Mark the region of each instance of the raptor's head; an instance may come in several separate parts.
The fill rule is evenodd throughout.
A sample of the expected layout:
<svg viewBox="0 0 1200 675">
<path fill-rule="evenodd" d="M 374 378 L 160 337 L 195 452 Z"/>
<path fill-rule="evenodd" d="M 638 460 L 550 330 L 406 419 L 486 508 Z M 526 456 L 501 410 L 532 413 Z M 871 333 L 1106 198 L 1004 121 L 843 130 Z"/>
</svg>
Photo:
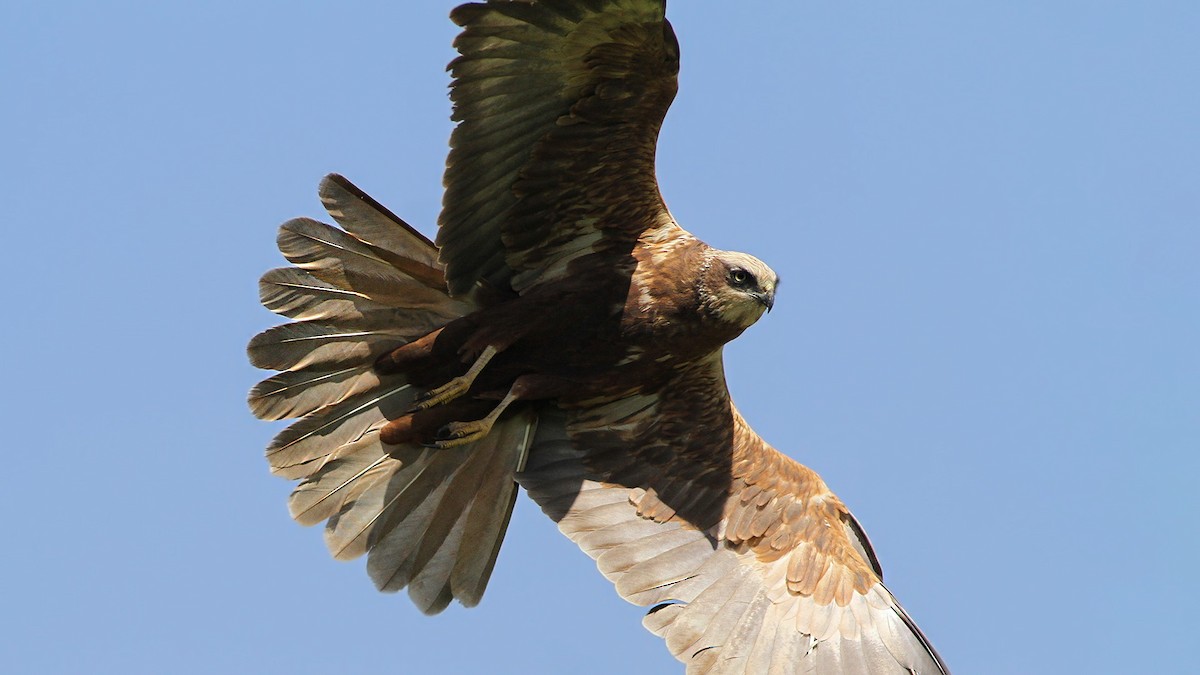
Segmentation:
<svg viewBox="0 0 1200 675">
<path fill-rule="evenodd" d="M 779 283 L 779 276 L 763 262 L 747 254 L 736 252 L 712 250 L 706 257 L 700 288 L 700 300 L 704 309 L 719 319 L 743 329 L 748 327 L 758 320 L 764 311 L 768 311 L 773 307 L 776 289 Z"/>
</svg>

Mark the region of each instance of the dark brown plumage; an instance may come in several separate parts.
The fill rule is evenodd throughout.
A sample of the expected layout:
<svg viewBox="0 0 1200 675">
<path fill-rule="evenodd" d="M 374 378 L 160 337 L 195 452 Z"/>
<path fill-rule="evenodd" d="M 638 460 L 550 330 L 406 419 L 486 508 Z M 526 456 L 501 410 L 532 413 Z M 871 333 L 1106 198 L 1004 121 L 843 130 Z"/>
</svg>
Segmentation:
<svg viewBox="0 0 1200 675">
<path fill-rule="evenodd" d="M 436 247 L 345 180 L 334 175 L 322 182 L 321 197 L 342 230 L 301 218 L 282 226 L 279 248 L 296 267 L 268 272 L 261 281 L 263 305 L 297 321 L 260 334 L 249 345 L 254 365 L 284 371 L 253 389 L 250 407 L 265 419 L 300 418 L 267 448 L 273 472 L 301 481 L 290 502 L 296 519 L 305 524 L 327 521 L 326 541 L 339 559 L 368 554 L 368 571 L 382 590 L 405 588 L 422 611 L 438 612 L 454 598 L 469 606 L 479 601 L 494 565 L 519 482 L 631 602 L 653 607 L 644 621 L 693 672 L 944 673 L 946 668 L 881 582 L 881 568 L 849 511 L 813 472 L 774 450 L 750 429 L 732 405 L 724 380 L 721 349 L 773 306 L 778 277 L 751 255 L 714 250 L 679 228 L 664 205 L 653 172 L 658 131 L 678 85 L 679 47 L 660 0 L 542 0 L 463 5 L 451 17 L 464 29 L 455 43 L 461 54 L 451 65 L 455 120 Z"/>
</svg>

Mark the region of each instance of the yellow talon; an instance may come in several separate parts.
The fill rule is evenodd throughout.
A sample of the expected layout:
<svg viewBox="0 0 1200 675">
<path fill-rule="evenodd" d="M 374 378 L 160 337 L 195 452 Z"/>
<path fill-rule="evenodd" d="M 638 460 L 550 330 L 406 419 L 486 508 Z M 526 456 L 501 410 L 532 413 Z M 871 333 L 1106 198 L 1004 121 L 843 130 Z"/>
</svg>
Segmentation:
<svg viewBox="0 0 1200 675">
<path fill-rule="evenodd" d="M 487 436 L 496 422 L 507 407 L 519 398 L 515 385 L 489 414 L 478 420 L 466 422 L 452 422 L 444 426 L 439 430 L 435 440 L 427 446 L 439 449 L 453 448 L 480 440 Z"/>
<path fill-rule="evenodd" d="M 469 390 L 480 373 L 492 358 L 497 354 L 497 349 L 488 345 L 464 375 L 454 378 L 443 385 L 429 391 L 418 398 L 412 410 L 424 410 L 447 403 L 463 395 Z"/>
</svg>

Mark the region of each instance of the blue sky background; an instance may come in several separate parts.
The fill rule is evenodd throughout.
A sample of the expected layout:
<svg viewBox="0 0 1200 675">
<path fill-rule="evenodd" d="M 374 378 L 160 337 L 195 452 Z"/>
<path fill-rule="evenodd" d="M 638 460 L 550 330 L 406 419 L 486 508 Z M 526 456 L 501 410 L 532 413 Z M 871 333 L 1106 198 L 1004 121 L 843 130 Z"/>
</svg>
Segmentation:
<svg viewBox="0 0 1200 675">
<path fill-rule="evenodd" d="M 1200 2 L 859 3 L 675 0 L 669 10 L 683 44 L 682 91 L 667 121 L 658 162 L 664 194 L 680 222 L 710 243 L 760 255 L 785 279 L 775 311 L 727 350 L 730 387 L 747 418 L 770 442 L 819 471 L 862 520 L 880 555 L 889 584 L 957 673 L 1182 673 L 1195 671 L 1200 437 Z M 316 531 L 293 525 L 284 506 L 290 485 L 269 475 L 261 451 L 276 429 L 249 416 L 244 393 L 262 375 L 244 361 L 244 342 L 278 320 L 256 304 L 258 274 L 282 262 L 273 248 L 276 224 L 296 215 L 323 216 L 314 188 L 323 173 L 339 170 L 425 232 L 433 232 L 448 132 L 449 1 L 308 3 L 7 2 L 0 4 L 0 175 L 8 288 L 4 303 L 5 541 L 0 588 L 0 660 L 10 672 L 631 672 L 678 672 L 671 657 L 581 553 L 523 497 L 483 605 L 424 618 L 404 597 L 376 594 L 359 563 L 334 563 Z"/>
</svg>

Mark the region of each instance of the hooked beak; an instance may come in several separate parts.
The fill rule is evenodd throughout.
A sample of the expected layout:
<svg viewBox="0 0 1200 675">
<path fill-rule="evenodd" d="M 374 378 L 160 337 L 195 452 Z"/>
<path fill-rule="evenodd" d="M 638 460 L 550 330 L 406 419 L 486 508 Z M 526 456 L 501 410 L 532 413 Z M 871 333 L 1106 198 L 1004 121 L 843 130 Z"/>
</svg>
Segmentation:
<svg viewBox="0 0 1200 675">
<path fill-rule="evenodd" d="M 765 310 L 769 313 L 773 307 L 774 303 L 774 292 L 769 292 L 761 291 L 753 294 L 756 300 L 762 304 L 767 309 Z"/>
</svg>

